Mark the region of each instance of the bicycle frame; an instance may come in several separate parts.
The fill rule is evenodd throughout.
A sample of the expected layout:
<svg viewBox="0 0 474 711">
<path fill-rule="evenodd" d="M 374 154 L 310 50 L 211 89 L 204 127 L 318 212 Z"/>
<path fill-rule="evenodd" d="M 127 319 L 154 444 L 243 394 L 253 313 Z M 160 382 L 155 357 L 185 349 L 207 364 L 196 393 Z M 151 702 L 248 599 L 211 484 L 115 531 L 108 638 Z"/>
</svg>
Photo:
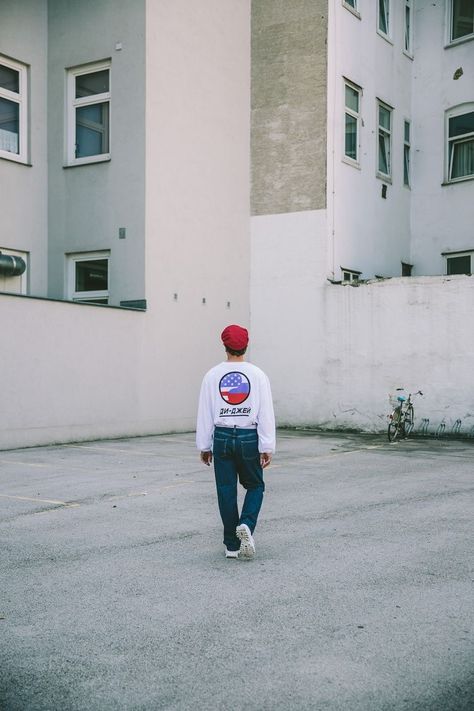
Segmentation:
<svg viewBox="0 0 474 711">
<path fill-rule="evenodd" d="M 414 410 L 412 402 L 412 398 L 416 395 L 424 395 L 420 390 L 413 394 L 409 393 L 408 397 L 401 395 L 397 395 L 398 404 L 389 416 L 389 421 L 387 434 L 390 442 L 396 441 L 397 439 L 409 437 L 414 427 Z M 403 390 L 403 388 L 398 388 L 397 391 Z"/>
</svg>

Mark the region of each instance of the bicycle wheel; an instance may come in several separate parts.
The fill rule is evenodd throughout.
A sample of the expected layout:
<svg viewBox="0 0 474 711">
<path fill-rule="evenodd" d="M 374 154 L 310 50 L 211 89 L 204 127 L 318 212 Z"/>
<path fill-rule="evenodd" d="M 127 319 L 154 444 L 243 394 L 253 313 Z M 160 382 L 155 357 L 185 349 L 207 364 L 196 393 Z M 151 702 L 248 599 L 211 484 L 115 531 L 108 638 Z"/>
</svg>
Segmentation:
<svg viewBox="0 0 474 711">
<path fill-rule="evenodd" d="M 391 442 L 396 441 L 401 435 L 402 430 L 401 423 L 400 411 L 397 407 L 390 416 L 390 420 L 387 433 L 388 435 L 388 440 Z"/>
<path fill-rule="evenodd" d="M 413 430 L 414 426 L 414 409 L 412 405 L 409 405 L 405 413 L 404 420 L 404 428 L 405 436 L 408 437 Z"/>
</svg>

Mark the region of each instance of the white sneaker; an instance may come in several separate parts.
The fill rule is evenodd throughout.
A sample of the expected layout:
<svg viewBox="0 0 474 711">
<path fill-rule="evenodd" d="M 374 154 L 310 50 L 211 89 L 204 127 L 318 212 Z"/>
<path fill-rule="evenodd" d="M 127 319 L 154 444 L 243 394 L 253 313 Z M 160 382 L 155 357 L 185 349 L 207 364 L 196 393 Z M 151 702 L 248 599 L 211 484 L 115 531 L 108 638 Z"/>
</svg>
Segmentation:
<svg viewBox="0 0 474 711">
<path fill-rule="evenodd" d="M 231 558 L 235 559 L 239 557 L 239 550 L 235 550 L 235 551 L 226 549 L 225 547 L 225 557 L 227 558 Z"/>
<path fill-rule="evenodd" d="M 240 539 L 241 543 L 240 550 L 240 556 L 246 558 L 252 558 L 255 554 L 255 543 L 249 528 L 246 524 L 240 524 L 236 529 L 236 536 Z"/>
</svg>

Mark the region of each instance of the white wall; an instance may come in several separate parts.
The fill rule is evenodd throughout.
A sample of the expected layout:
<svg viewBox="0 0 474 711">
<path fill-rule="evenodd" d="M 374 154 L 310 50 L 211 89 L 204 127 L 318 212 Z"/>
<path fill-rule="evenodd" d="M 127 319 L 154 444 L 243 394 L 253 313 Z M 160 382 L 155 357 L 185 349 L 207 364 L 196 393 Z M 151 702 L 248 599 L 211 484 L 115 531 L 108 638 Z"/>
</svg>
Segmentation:
<svg viewBox="0 0 474 711">
<path fill-rule="evenodd" d="M 194 429 L 200 382 L 205 371 L 225 357 L 219 334 L 228 323 L 249 324 L 250 227 L 249 222 L 250 5 L 247 0 L 202 0 L 195 4 L 186 0 L 152 0 L 147 4 L 146 67 L 146 174 L 145 243 L 147 313 L 0 295 L 0 319 L 7 335 L 0 351 L 0 365 L 6 380 L 0 411 L 0 448 L 82 439 Z M 51 185 L 61 185 L 61 191 L 88 181 L 80 177 L 90 166 L 62 171 L 73 177 L 55 175 Z M 104 207 L 106 223 L 115 209 L 120 211 L 123 206 L 108 202 Z M 70 220 L 61 206 L 55 224 L 59 241 L 61 220 Z M 62 39 L 53 49 L 62 55 L 67 49 Z M 62 17 L 63 8 L 54 1 L 54 7 Z M 87 213 L 84 224 L 88 227 L 93 216 Z M 57 146 L 50 158 L 59 161 Z M 80 235 L 79 224 L 73 235 Z"/>
<path fill-rule="evenodd" d="M 337 0 L 329 3 L 328 50 L 328 236 L 330 247 L 328 253 L 328 273 L 335 279 L 341 279 L 341 267 L 362 271 L 362 278 L 371 278 L 375 275 L 396 276 L 401 275 L 401 261 L 410 261 L 410 192 L 403 184 L 403 120 L 411 118 L 411 84 L 412 60 L 403 53 L 403 3 L 392 3 L 392 43 L 377 34 L 376 2 L 360 3 L 361 17 L 357 17 Z M 344 77 L 362 88 L 361 109 L 362 122 L 359 145 L 360 168 L 344 163 Z M 376 177 L 378 133 L 377 98 L 393 107 L 392 162 L 392 183 L 387 185 L 387 199 L 381 197 L 383 181 Z"/>
<path fill-rule="evenodd" d="M 46 126 L 47 102 L 47 0 L 3 0 L 0 4 L 0 53 L 28 66 L 29 146 L 28 166 L 5 159 L 0 159 L 0 249 L 8 253 L 25 252 L 29 254 L 29 292 L 39 295 L 47 295 L 47 140 Z M 0 289 L 19 291 L 18 279 L 1 280 Z"/>
<path fill-rule="evenodd" d="M 446 20 L 445 3 L 434 3 L 427 0 L 417 0 L 413 94 L 413 112 L 416 119 L 413 129 L 415 147 L 413 169 L 412 233 L 413 237 L 412 255 L 417 274 L 446 274 L 446 264 L 440 253 L 447 251 L 474 249 L 474 180 L 443 186 L 445 178 L 445 110 L 466 102 L 474 102 L 474 40 L 446 47 Z M 463 68 L 463 74 L 457 81 L 452 77 L 458 68 Z"/>
</svg>

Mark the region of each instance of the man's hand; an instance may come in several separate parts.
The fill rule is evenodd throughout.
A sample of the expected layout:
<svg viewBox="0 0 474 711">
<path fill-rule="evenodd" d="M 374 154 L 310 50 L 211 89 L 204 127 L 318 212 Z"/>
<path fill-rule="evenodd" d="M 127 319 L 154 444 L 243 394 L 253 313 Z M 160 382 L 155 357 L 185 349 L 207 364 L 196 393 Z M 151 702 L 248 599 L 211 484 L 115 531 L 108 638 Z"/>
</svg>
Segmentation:
<svg viewBox="0 0 474 711">
<path fill-rule="evenodd" d="M 200 454 L 200 458 L 202 462 L 208 466 L 210 466 L 210 465 L 212 461 L 212 451 L 201 451 Z"/>
<path fill-rule="evenodd" d="M 272 458 L 272 454 L 268 452 L 266 452 L 260 454 L 260 463 L 263 469 L 269 466 L 271 462 Z"/>
</svg>

